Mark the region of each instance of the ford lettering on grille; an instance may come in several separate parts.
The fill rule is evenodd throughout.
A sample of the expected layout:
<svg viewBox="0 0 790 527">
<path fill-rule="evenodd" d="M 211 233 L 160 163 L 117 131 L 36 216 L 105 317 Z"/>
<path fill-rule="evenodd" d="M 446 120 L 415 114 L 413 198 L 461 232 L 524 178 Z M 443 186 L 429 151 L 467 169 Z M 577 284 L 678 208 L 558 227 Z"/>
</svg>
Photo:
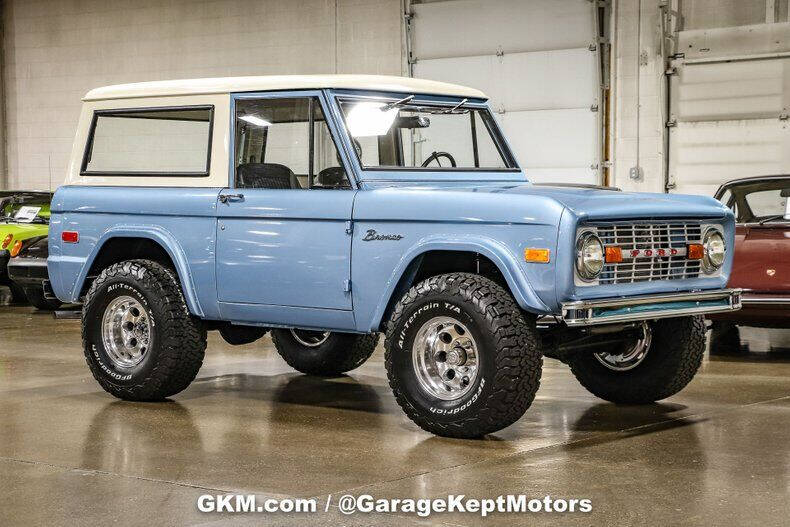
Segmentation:
<svg viewBox="0 0 790 527">
<path fill-rule="evenodd" d="M 612 284 L 648 281 L 697 278 L 700 274 L 700 260 L 687 260 L 687 245 L 701 243 L 702 231 L 700 222 L 687 222 L 616 223 L 596 225 L 598 235 L 604 246 L 618 246 L 622 249 L 623 261 L 616 263 L 606 263 L 599 277 L 599 284 Z"/>
</svg>

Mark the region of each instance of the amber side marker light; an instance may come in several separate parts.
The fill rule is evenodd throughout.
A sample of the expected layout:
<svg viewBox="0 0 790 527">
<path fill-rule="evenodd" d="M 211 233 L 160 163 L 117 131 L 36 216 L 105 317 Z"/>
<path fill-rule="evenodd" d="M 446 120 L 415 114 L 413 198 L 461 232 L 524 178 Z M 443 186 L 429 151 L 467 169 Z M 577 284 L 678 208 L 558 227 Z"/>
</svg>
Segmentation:
<svg viewBox="0 0 790 527">
<path fill-rule="evenodd" d="M 524 251 L 524 257 L 527 262 L 536 263 L 549 263 L 550 259 L 550 250 L 548 249 L 526 248 Z"/>
<path fill-rule="evenodd" d="M 11 243 L 13 239 L 13 235 L 12 234 L 8 234 L 4 239 L 1 245 L 0 244 L 0 248 L 4 250 L 8 248 L 8 247 Z"/>
<path fill-rule="evenodd" d="M 699 260 L 703 259 L 704 255 L 704 246 L 701 244 L 689 244 L 687 248 L 687 258 L 693 260 Z"/>
<path fill-rule="evenodd" d="M 12 258 L 17 256 L 20 252 L 22 248 L 23 244 L 21 240 L 19 240 L 15 242 L 10 251 L 10 255 Z"/>
<path fill-rule="evenodd" d="M 605 247 L 605 259 L 606 263 L 619 263 L 623 261 L 622 250 L 620 247 Z"/>
</svg>

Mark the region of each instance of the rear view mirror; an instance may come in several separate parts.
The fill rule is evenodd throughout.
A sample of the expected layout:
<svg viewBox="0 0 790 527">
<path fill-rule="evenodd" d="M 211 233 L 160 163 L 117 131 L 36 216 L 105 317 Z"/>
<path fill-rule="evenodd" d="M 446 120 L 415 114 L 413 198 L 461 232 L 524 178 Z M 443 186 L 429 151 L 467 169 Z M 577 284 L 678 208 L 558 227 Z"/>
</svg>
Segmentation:
<svg viewBox="0 0 790 527">
<path fill-rule="evenodd" d="M 426 128 L 430 126 L 430 119 L 426 117 L 422 116 L 400 116 L 395 120 L 396 127 L 406 129 Z"/>
</svg>

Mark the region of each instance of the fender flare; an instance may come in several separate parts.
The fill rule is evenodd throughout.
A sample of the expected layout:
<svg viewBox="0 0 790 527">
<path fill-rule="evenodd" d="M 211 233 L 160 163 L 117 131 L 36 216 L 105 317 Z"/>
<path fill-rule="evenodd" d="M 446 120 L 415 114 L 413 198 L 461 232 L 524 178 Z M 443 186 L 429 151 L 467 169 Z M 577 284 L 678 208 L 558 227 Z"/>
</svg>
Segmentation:
<svg viewBox="0 0 790 527">
<path fill-rule="evenodd" d="M 175 267 L 189 311 L 197 317 L 203 317 L 203 312 L 196 294 L 196 290 L 189 268 L 188 262 L 182 247 L 175 236 L 167 230 L 157 226 L 145 225 L 128 225 L 115 226 L 103 232 L 97 240 L 76 281 L 72 294 L 72 300 L 77 301 L 89 271 L 98 255 L 104 246 L 110 239 L 121 238 L 146 238 L 158 243 L 168 254 Z"/>
<path fill-rule="evenodd" d="M 551 313 L 551 309 L 542 301 L 534 291 L 524 271 L 519 267 L 515 256 L 506 246 L 495 240 L 483 237 L 464 237 L 459 239 L 424 239 L 409 249 L 402 257 L 390 278 L 387 288 L 374 313 L 371 326 L 374 331 L 381 327 L 383 317 L 389 305 L 396 288 L 412 262 L 427 252 L 439 250 L 476 252 L 490 259 L 497 267 L 505 279 L 512 294 L 520 307 L 525 310 L 533 313 L 546 314 Z"/>
</svg>

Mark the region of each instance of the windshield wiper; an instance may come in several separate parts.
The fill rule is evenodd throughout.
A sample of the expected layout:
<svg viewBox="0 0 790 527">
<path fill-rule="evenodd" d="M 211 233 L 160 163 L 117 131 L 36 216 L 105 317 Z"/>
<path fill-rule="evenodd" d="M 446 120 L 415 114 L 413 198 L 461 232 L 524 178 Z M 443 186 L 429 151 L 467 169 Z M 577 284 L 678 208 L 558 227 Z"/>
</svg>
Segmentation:
<svg viewBox="0 0 790 527">
<path fill-rule="evenodd" d="M 404 105 L 411 101 L 415 96 L 414 94 L 404 97 L 405 98 L 386 104 L 379 109 L 383 112 L 389 111 L 390 110 Z"/>
<path fill-rule="evenodd" d="M 786 219 L 784 214 L 777 214 L 779 215 L 775 215 L 769 216 L 758 221 L 758 225 L 762 225 L 768 222 L 774 221 L 780 219 Z"/>
<path fill-rule="evenodd" d="M 463 105 L 468 101 L 468 98 L 465 98 L 462 100 L 456 105 L 449 109 L 441 111 L 440 113 L 447 114 L 455 113 L 457 109 L 461 107 Z M 468 112 L 468 110 L 465 110 L 460 113 L 463 113 Z"/>
</svg>

